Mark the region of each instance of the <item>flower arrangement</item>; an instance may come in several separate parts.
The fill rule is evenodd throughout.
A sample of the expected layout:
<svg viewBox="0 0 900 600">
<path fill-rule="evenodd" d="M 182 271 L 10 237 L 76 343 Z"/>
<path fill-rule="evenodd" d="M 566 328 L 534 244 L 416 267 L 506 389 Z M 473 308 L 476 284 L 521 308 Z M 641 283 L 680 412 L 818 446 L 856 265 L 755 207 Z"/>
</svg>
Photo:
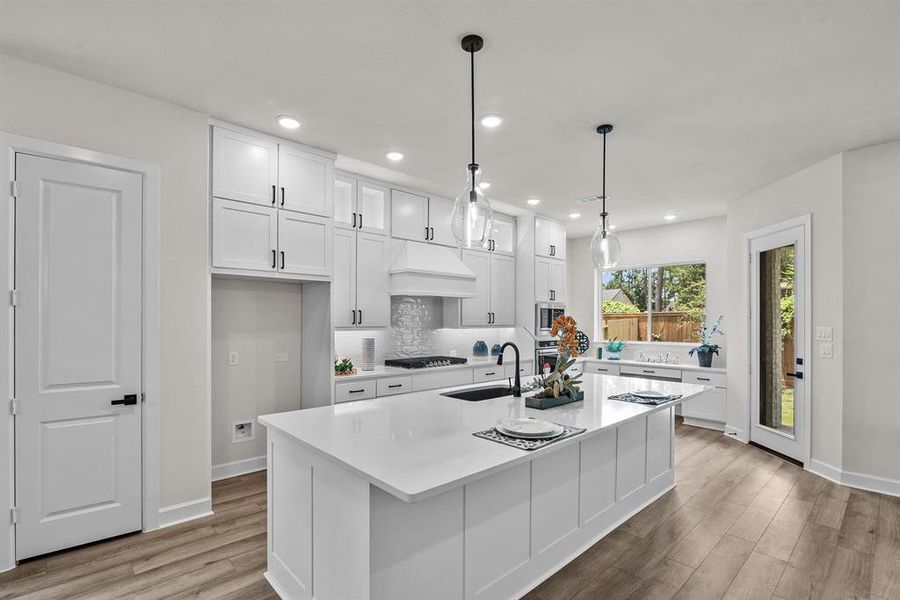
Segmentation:
<svg viewBox="0 0 900 600">
<path fill-rule="evenodd" d="M 343 357 L 337 356 L 334 361 L 334 365 L 335 375 L 341 376 L 344 375 L 352 375 L 356 373 L 356 370 L 350 358 L 348 357 Z"/>
<path fill-rule="evenodd" d="M 688 354 L 692 356 L 696 351 L 700 366 L 710 367 L 712 363 L 712 359 L 713 355 L 718 355 L 721 346 L 717 344 L 712 343 L 714 336 L 724 334 L 720 327 L 723 316 L 720 314 L 711 327 L 708 326 L 708 322 L 707 315 L 704 315 L 701 326 L 697 329 L 701 342 L 701 344 L 691 349 Z"/>
<path fill-rule="evenodd" d="M 567 395 L 573 399 L 578 397 L 580 390 L 577 384 L 580 383 L 581 373 L 573 377 L 566 372 L 575 362 L 575 358 L 579 353 L 578 331 L 575 320 L 569 316 L 561 316 L 554 320 L 550 333 L 552 337 L 557 337 L 557 347 L 559 354 L 554 370 L 545 375 L 541 375 L 532 382 L 526 389 L 531 390 L 539 389 L 540 391 L 534 398 L 558 398 L 562 395 Z"/>
</svg>

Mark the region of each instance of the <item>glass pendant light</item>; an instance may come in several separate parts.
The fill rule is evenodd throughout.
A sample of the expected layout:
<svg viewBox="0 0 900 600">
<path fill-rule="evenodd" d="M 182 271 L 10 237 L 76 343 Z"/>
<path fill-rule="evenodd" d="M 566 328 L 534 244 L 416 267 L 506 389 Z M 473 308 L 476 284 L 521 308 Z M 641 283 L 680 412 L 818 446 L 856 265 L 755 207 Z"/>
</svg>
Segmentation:
<svg viewBox="0 0 900 600">
<path fill-rule="evenodd" d="M 461 48 L 470 54 L 471 126 L 471 160 L 467 167 L 467 175 L 465 188 L 455 201 L 451 217 L 451 230 L 459 248 L 479 248 L 483 246 L 492 226 L 492 212 L 489 200 L 480 186 L 481 170 L 475 159 L 475 96 L 474 73 L 474 54 L 483 48 L 483 40 L 479 35 L 469 34 L 461 40 Z"/>
<path fill-rule="evenodd" d="M 602 197 L 602 210 L 600 214 L 600 224 L 591 241 L 591 254 L 594 264 L 601 269 L 610 269 L 618 264 L 621 254 L 621 245 L 617 237 L 608 230 L 608 213 L 606 209 L 606 203 L 607 197 L 605 184 L 606 174 L 606 135 L 612 131 L 613 126 L 609 124 L 604 124 L 597 127 L 597 132 L 603 135 Z"/>
</svg>

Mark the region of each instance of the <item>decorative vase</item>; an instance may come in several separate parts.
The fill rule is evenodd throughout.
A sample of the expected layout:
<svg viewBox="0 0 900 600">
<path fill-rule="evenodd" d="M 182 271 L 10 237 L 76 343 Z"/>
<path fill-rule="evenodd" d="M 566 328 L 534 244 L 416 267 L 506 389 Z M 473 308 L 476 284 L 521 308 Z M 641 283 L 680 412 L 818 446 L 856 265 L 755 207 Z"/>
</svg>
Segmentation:
<svg viewBox="0 0 900 600">
<path fill-rule="evenodd" d="M 501 345 L 499 344 L 494 344 L 491 348 L 491 349 L 490 353 L 492 357 L 496 357 L 500 355 L 501 353 Z"/>
<path fill-rule="evenodd" d="M 375 338 L 362 338 L 362 347 L 361 370 L 366 371 L 373 371 L 375 363 Z"/>
<path fill-rule="evenodd" d="M 621 358 L 621 351 L 617 352 L 614 352 L 607 350 L 607 359 L 610 360 L 620 360 Z"/>
<path fill-rule="evenodd" d="M 486 342 L 482 340 L 477 340 L 473 346 L 472 352 L 474 360 L 487 360 L 489 352 Z"/>
<path fill-rule="evenodd" d="M 701 352 L 697 352 L 698 360 L 700 367 L 711 367 L 712 364 L 713 352 L 708 351 L 706 352 L 699 351 Z"/>
</svg>

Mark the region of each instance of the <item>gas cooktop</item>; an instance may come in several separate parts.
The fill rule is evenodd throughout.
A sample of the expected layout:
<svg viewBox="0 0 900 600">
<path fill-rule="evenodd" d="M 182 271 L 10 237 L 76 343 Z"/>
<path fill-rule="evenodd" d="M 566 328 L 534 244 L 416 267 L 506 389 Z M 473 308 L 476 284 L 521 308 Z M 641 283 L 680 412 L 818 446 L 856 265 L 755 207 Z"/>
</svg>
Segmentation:
<svg viewBox="0 0 900 600">
<path fill-rule="evenodd" d="M 393 359 L 389 359 L 385 360 L 385 366 L 412 369 L 434 367 L 454 365 L 467 363 L 467 359 L 459 357 L 437 356 L 426 356 L 424 357 L 416 357 Z"/>
</svg>

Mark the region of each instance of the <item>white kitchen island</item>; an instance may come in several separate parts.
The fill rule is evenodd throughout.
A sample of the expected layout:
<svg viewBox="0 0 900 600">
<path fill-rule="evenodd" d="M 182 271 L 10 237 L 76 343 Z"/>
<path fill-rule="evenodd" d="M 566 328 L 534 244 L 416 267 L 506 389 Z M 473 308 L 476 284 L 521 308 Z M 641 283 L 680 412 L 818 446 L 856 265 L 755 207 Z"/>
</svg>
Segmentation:
<svg viewBox="0 0 900 600">
<path fill-rule="evenodd" d="M 649 388 L 689 398 L 707 389 L 700 385 L 584 374 L 585 401 L 543 411 L 525 408 L 523 398 L 506 397 L 472 403 L 443 396 L 437 391 L 421 392 L 259 417 L 268 434 L 268 580 L 283 599 L 455 599 L 520 597 L 629 517 L 674 486 L 674 402 L 658 407 L 608 400 L 609 395 Z M 585 429 L 584 433 L 530 452 L 472 436 L 505 418 L 531 416 Z"/>
</svg>

